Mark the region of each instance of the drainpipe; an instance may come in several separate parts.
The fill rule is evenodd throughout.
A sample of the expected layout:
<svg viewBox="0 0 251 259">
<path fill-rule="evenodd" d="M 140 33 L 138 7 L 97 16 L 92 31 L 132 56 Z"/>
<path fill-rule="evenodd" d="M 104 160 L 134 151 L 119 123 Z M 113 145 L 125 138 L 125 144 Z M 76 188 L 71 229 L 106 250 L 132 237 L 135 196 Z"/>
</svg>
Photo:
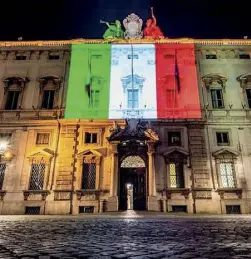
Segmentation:
<svg viewBox="0 0 251 259">
<path fill-rule="evenodd" d="M 70 210 L 69 214 L 72 214 L 73 212 L 73 206 L 74 190 L 75 173 L 76 169 L 76 159 L 78 151 L 78 140 L 80 124 L 80 119 L 79 119 L 76 126 L 75 138 L 74 147 L 73 159 L 72 176 L 72 184 L 71 189 L 70 206 Z"/>
</svg>

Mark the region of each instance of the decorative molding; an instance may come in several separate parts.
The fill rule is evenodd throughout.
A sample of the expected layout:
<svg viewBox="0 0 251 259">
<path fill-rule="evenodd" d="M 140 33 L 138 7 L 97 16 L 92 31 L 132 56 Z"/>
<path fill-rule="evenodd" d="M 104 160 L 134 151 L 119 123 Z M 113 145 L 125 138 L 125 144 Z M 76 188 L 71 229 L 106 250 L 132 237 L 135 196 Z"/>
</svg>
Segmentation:
<svg viewBox="0 0 251 259">
<path fill-rule="evenodd" d="M 229 148 L 225 147 L 226 148 L 223 148 L 219 150 L 212 152 L 212 154 L 215 158 L 216 157 L 223 155 L 229 155 L 234 156 L 236 157 L 240 155 L 240 152 L 233 150 Z"/>
<path fill-rule="evenodd" d="M 80 201 L 81 199 L 85 200 L 89 200 L 90 202 L 90 200 L 94 201 L 99 199 L 100 194 L 100 190 L 78 190 L 76 191 L 75 192 L 77 197 L 78 198 L 76 199 Z"/>
<path fill-rule="evenodd" d="M 196 199 L 212 199 L 212 188 L 193 188 L 192 193 L 193 198 Z"/>
<path fill-rule="evenodd" d="M 72 191 L 70 190 L 54 190 L 54 200 L 57 201 L 61 201 L 70 200 Z"/>
<path fill-rule="evenodd" d="M 77 157 L 79 161 L 80 159 L 80 164 L 85 163 L 95 163 L 99 165 L 101 161 L 102 155 L 101 153 L 93 149 L 87 149 L 89 150 L 85 150 L 77 154 Z"/>
<path fill-rule="evenodd" d="M 4 93 L 6 94 L 9 90 L 10 87 L 15 84 L 16 85 L 17 85 L 19 91 L 22 92 L 23 92 L 24 89 L 26 85 L 29 81 L 30 80 L 26 77 L 16 76 L 9 76 L 3 79 L 4 87 Z"/>
<path fill-rule="evenodd" d="M 220 188 L 218 189 L 217 190 L 218 194 L 219 194 L 221 199 L 225 199 L 225 194 L 228 193 L 235 193 L 237 195 L 238 199 L 242 199 L 242 192 L 243 192 L 241 188 Z"/>
<path fill-rule="evenodd" d="M 23 190 L 24 200 L 26 201 L 30 198 L 32 200 L 40 200 L 45 201 L 47 196 L 50 192 L 46 190 L 25 190 L 24 192 Z"/>
<path fill-rule="evenodd" d="M 178 193 L 185 197 L 185 199 L 188 199 L 189 197 L 189 193 L 190 195 L 191 189 L 189 188 L 167 188 L 169 189 L 165 189 L 166 193 L 167 199 L 171 199 L 172 193 Z"/>
<path fill-rule="evenodd" d="M 55 75 L 49 75 L 47 76 L 42 76 L 37 79 L 37 80 L 39 83 L 40 93 L 42 93 L 46 85 L 50 82 L 52 82 L 55 87 L 55 90 L 58 91 L 58 90 L 61 86 L 61 84 L 63 80 L 63 78 Z"/>
<path fill-rule="evenodd" d="M 48 149 L 45 149 L 31 154 L 27 157 L 29 160 L 30 164 L 35 163 L 44 163 L 48 165 L 51 161 L 54 156 L 55 156 L 54 152 Z"/>
<path fill-rule="evenodd" d="M 6 196 L 6 191 L 4 190 L 0 190 L 0 201 L 3 201 L 5 194 Z"/>
<path fill-rule="evenodd" d="M 251 83 L 251 73 L 246 73 L 248 74 L 244 74 L 236 78 L 236 80 L 240 83 L 240 87 L 241 87 L 243 91 L 248 87 L 248 83 Z"/>
<path fill-rule="evenodd" d="M 221 85 L 223 90 L 225 91 L 226 85 L 226 83 L 228 79 L 224 75 L 220 74 L 210 74 L 206 75 L 202 77 L 202 81 L 204 84 L 207 90 L 209 91 L 211 86 L 213 82 L 216 82 Z"/>
</svg>

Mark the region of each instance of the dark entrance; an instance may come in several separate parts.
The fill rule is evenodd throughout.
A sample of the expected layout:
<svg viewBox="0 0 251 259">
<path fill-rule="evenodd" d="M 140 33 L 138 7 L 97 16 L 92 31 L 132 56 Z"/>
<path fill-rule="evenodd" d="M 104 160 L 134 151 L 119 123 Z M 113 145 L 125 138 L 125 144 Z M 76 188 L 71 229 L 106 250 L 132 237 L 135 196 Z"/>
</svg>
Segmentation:
<svg viewBox="0 0 251 259">
<path fill-rule="evenodd" d="M 136 168 L 120 168 L 120 195 L 119 209 L 122 210 L 126 210 L 130 209 L 137 210 L 146 210 L 146 200 L 147 196 L 146 195 L 146 168 L 144 167 L 140 167 Z"/>
</svg>

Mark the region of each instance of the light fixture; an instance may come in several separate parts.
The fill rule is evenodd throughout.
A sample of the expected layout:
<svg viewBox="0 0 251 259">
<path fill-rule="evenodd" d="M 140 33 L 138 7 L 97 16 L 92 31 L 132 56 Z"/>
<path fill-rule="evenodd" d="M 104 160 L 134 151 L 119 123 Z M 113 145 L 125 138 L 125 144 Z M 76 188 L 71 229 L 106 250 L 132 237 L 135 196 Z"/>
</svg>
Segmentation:
<svg viewBox="0 0 251 259">
<path fill-rule="evenodd" d="M 6 141 L 0 141 L 0 153 L 2 154 L 6 149 L 8 145 L 8 142 Z"/>
</svg>

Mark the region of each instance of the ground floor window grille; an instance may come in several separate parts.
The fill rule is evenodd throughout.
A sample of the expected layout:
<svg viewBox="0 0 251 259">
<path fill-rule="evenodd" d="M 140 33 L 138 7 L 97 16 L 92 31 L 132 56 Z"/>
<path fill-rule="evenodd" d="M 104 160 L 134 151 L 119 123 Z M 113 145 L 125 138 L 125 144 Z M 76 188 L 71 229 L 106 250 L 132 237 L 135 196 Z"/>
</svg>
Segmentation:
<svg viewBox="0 0 251 259">
<path fill-rule="evenodd" d="M 184 181 L 183 168 L 183 164 L 181 163 L 171 163 L 169 164 L 170 182 L 170 187 L 177 188 L 184 188 Z"/>
<path fill-rule="evenodd" d="M 38 206 L 34 207 L 30 206 L 26 206 L 25 209 L 25 214 L 28 215 L 39 215 L 40 213 L 40 207 Z"/>
<path fill-rule="evenodd" d="M 231 158 L 224 157 L 219 159 L 218 160 L 219 170 L 220 174 L 221 184 L 223 188 L 235 188 L 236 186 L 236 180 L 235 173 L 234 160 Z"/>
<path fill-rule="evenodd" d="M 179 205 L 176 205 L 172 206 L 172 212 L 187 212 L 187 206 Z"/>
<path fill-rule="evenodd" d="M 46 167 L 44 163 L 41 163 L 37 164 L 32 164 L 31 167 L 31 174 L 30 179 L 29 190 L 43 190 L 44 181 L 45 173 L 45 167 Z"/>
<path fill-rule="evenodd" d="M 241 214 L 241 209 L 240 205 L 227 205 L 226 208 L 226 213 L 229 214 Z"/>
<path fill-rule="evenodd" d="M 2 190 L 4 179 L 5 174 L 6 164 L 0 164 L 0 190 Z"/>
<path fill-rule="evenodd" d="M 79 213 L 94 213 L 94 206 L 80 206 L 79 209 Z"/>
<path fill-rule="evenodd" d="M 85 190 L 93 190 L 95 189 L 96 181 L 96 164 L 94 163 L 83 163 L 82 176 L 82 189 Z"/>
</svg>

